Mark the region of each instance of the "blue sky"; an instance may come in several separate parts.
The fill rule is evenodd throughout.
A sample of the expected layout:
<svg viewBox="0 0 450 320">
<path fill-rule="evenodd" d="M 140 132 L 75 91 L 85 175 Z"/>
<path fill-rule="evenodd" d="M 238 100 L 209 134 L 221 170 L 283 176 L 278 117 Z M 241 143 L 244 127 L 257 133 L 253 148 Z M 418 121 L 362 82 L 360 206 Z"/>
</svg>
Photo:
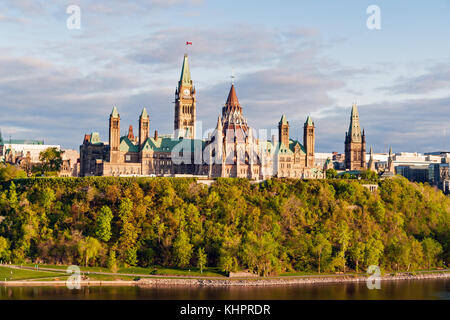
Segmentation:
<svg viewBox="0 0 450 320">
<path fill-rule="evenodd" d="M 189 49 L 190 67 L 198 98 L 197 113 L 205 128 L 213 127 L 228 94 L 231 73 L 235 73 L 237 93 L 249 123 L 256 128 L 275 127 L 284 112 L 291 125 L 291 138 L 302 138 L 302 125 L 308 115 L 312 116 L 316 126 L 316 150 L 320 152 L 342 151 L 353 99 L 358 102 L 362 127 L 366 129 L 367 143 L 376 152 L 385 152 L 392 145 L 394 151 L 428 151 L 450 149 L 450 18 L 450 0 L 437 0 L 430 3 L 422 1 L 260 1 L 152 0 L 148 1 L 88 0 L 55 1 L 35 0 L 2 1 L 0 5 L 0 109 L 2 113 L 0 128 L 4 138 L 40 138 L 49 143 L 77 149 L 85 134 L 97 130 L 107 140 L 107 120 L 113 105 L 117 105 L 121 115 L 123 132 L 131 124 L 136 127 L 139 113 L 144 105 L 150 111 L 151 131 L 156 129 L 161 133 L 171 133 L 173 126 L 173 108 L 174 90 L 178 80 L 186 41 L 194 42 Z M 68 30 L 66 8 L 73 3 L 81 8 L 81 30 Z M 369 30 L 366 26 L 368 5 L 378 5 L 381 10 L 381 30 Z"/>
</svg>

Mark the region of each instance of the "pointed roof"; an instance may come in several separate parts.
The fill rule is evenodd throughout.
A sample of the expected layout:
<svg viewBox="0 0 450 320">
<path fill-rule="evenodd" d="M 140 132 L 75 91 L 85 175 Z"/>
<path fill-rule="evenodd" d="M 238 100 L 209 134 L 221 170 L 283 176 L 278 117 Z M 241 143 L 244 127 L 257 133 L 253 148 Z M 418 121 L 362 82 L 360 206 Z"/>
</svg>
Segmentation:
<svg viewBox="0 0 450 320">
<path fill-rule="evenodd" d="M 310 116 L 308 115 L 307 119 L 306 120 L 305 125 L 309 126 L 313 126 L 314 125 Z"/>
<path fill-rule="evenodd" d="M 283 114 L 279 123 L 279 124 L 286 125 L 288 124 L 286 116 Z"/>
<path fill-rule="evenodd" d="M 131 140 L 135 139 L 134 138 L 133 128 L 131 124 L 130 123 L 127 137 Z"/>
<path fill-rule="evenodd" d="M 115 105 L 112 110 L 111 115 L 113 117 L 119 117 L 119 114 L 117 109 Z"/>
<path fill-rule="evenodd" d="M 361 129 L 360 127 L 358 109 L 356 103 L 353 103 L 350 120 L 350 122 L 348 134 L 349 135 L 352 142 L 361 142 Z"/>
<path fill-rule="evenodd" d="M 222 129 L 222 122 L 220 117 L 218 117 L 216 128 L 216 129 L 221 131 Z"/>
<path fill-rule="evenodd" d="M 230 89 L 228 97 L 225 105 L 228 107 L 240 107 L 240 105 L 237 97 L 236 92 L 234 85 L 235 84 L 232 84 Z"/>
<path fill-rule="evenodd" d="M 140 117 L 143 118 L 149 118 L 146 108 L 144 107 L 141 113 Z"/>
<path fill-rule="evenodd" d="M 180 87 L 183 83 L 184 84 L 190 85 L 192 83 L 191 78 L 188 60 L 188 56 L 186 53 L 184 56 L 181 74 L 179 84 Z"/>
</svg>

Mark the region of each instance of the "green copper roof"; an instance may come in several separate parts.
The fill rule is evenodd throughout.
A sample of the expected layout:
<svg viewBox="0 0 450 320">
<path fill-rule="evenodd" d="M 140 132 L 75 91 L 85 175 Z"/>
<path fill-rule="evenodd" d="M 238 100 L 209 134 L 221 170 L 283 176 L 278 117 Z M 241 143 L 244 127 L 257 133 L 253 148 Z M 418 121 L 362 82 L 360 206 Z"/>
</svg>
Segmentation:
<svg viewBox="0 0 450 320">
<path fill-rule="evenodd" d="M 141 113 L 141 117 L 144 118 L 148 118 L 148 114 L 146 108 L 144 107 Z"/>
<path fill-rule="evenodd" d="M 138 146 L 134 145 L 127 136 L 123 136 L 120 140 L 119 150 L 123 152 L 139 152 L 139 150 Z"/>
<path fill-rule="evenodd" d="M 274 153 L 279 153 L 280 155 L 287 154 L 291 155 L 295 153 L 296 146 L 298 145 L 300 153 L 305 154 L 306 152 L 304 147 L 299 141 L 290 139 L 289 142 L 289 147 L 288 147 L 283 144 L 279 142 L 276 142 L 275 144 L 271 141 L 267 141 L 266 146 L 262 145 L 263 151 L 268 152 L 270 151 L 271 153 L 276 152 Z"/>
<path fill-rule="evenodd" d="M 159 152 L 171 152 L 177 145 L 181 151 L 187 151 L 194 152 L 196 144 L 201 147 L 203 151 L 206 142 L 198 139 L 173 139 L 168 136 L 160 136 L 156 139 L 153 137 L 149 138 L 145 141 L 143 146 L 143 150 L 151 150 Z"/>
<path fill-rule="evenodd" d="M 44 145 L 44 141 L 42 140 L 37 140 L 19 139 L 8 139 L 6 140 L 2 140 L 0 141 L 0 145 L 18 144 L 37 145 Z"/>
<path fill-rule="evenodd" d="M 100 136 L 98 132 L 93 132 L 91 133 L 90 142 L 92 144 L 97 144 L 101 143 Z"/>
<path fill-rule="evenodd" d="M 191 78 L 188 61 L 188 57 L 186 53 L 184 56 L 182 68 L 179 85 L 186 84 L 190 85 L 191 83 Z"/>
<path fill-rule="evenodd" d="M 116 106 L 114 106 L 112 110 L 111 115 L 113 117 L 117 117 L 119 116 Z"/>
<path fill-rule="evenodd" d="M 305 123 L 305 124 L 309 126 L 313 126 L 313 123 L 311 117 L 308 115 L 307 119 Z"/>
<path fill-rule="evenodd" d="M 283 114 L 281 119 L 279 123 L 280 124 L 286 125 L 288 124 L 286 116 Z"/>
</svg>

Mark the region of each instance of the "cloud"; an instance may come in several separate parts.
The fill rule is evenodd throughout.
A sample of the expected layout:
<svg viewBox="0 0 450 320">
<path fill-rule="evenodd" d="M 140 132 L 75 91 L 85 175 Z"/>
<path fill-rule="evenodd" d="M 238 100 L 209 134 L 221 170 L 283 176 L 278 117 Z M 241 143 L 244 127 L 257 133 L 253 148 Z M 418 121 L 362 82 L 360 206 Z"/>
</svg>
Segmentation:
<svg viewBox="0 0 450 320">
<path fill-rule="evenodd" d="M 352 81 L 364 82 L 372 75 L 381 73 L 379 66 L 365 65 L 343 65 L 327 54 L 330 44 L 323 40 L 319 31 L 311 28 L 271 28 L 246 24 L 207 27 L 187 25 L 169 27 L 155 24 L 144 33 L 120 32 L 102 35 L 98 28 L 84 33 L 65 34 L 40 41 L 27 56 L 23 54 L 25 46 L 16 51 L 4 52 L 0 59 L 0 108 L 6 117 L 2 118 L 2 134 L 12 134 L 14 138 L 38 138 L 50 143 L 78 149 L 85 133 L 99 131 L 105 141 L 108 137 L 108 116 L 113 105 L 117 105 L 121 116 L 123 133 L 131 123 L 136 128 L 139 114 L 144 105 L 149 110 L 151 131 L 156 129 L 161 133 L 171 133 L 173 128 L 174 92 L 179 76 L 185 40 L 192 41 L 194 45 L 189 48 L 192 77 L 197 90 L 197 114 L 205 129 L 214 127 L 227 97 L 230 85 L 229 76 L 234 68 L 237 94 L 250 125 L 256 128 L 275 128 L 283 112 L 289 118 L 292 138 L 302 138 L 302 127 L 307 115 L 311 114 L 316 125 L 317 151 L 343 151 L 345 131 L 348 127 L 350 108 L 339 104 L 333 93 L 359 91 L 348 85 Z M 420 99 L 396 102 L 388 101 L 360 106 L 361 124 L 366 129 L 368 146 L 373 145 L 375 151 L 383 151 L 391 143 L 395 150 L 423 151 L 440 148 L 442 129 L 447 126 L 449 99 Z M 179 0 L 166 2 L 162 1 L 148 2 L 95 1 L 88 4 L 93 9 L 81 14 L 94 16 L 103 14 L 113 16 L 126 15 L 134 11 L 138 15 L 151 11 L 150 5 L 164 10 L 167 5 L 178 6 Z M 384 88 L 389 92 L 433 92 L 434 88 L 448 86 L 448 65 L 431 69 L 424 75 L 401 79 L 391 88 Z M 55 11 L 55 7 L 48 7 L 45 1 L 35 6 L 22 0 L 17 10 L 36 12 L 43 10 Z"/>
<path fill-rule="evenodd" d="M 387 87 L 381 87 L 380 89 L 385 91 L 391 94 L 403 94 L 401 93 L 418 95 L 421 94 L 426 94 L 449 88 L 450 86 L 450 64 L 440 63 L 429 68 L 425 74 L 420 75 L 407 78 L 403 77 L 397 79 L 397 83 L 395 85 Z"/>
<path fill-rule="evenodd" d="M 399 102 L 391 102 L 387 101 L 378 103 L 358 106 L 361 127 L 365 129 L 367 148 L 374 147 L 374 152 L 386 152 L 391 145 L 394 151 L 420 152 L 433 151 L 444 149 L 450 149 L 450 142 L 443 132 L 450 132 L 450 126 L 448 119 L 450 108 L 450 97 L 435 99 L 428 99 L 424 98 L 403 100 Z M 348 129 L 351 106 L 346 107 L 335 107 L 329 110 L 316 120 L 317 132 L 316 146 L 323 151 L 328 150 L 343 152 L 345 133 Z"/>
</svg>

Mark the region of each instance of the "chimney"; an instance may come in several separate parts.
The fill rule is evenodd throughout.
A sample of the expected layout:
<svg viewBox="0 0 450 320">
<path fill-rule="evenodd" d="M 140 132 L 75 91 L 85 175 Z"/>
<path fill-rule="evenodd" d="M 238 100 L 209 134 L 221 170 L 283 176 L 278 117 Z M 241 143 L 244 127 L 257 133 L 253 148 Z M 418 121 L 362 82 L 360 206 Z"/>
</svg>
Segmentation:
<svg viewBox="0 0 450 320">
<path fill-rule="evenodd" d="M 158 132 L 159 131 L 155 130 L 154 135 L 154 140 L 157 140 L 158 138 Z"/>
</svg>

